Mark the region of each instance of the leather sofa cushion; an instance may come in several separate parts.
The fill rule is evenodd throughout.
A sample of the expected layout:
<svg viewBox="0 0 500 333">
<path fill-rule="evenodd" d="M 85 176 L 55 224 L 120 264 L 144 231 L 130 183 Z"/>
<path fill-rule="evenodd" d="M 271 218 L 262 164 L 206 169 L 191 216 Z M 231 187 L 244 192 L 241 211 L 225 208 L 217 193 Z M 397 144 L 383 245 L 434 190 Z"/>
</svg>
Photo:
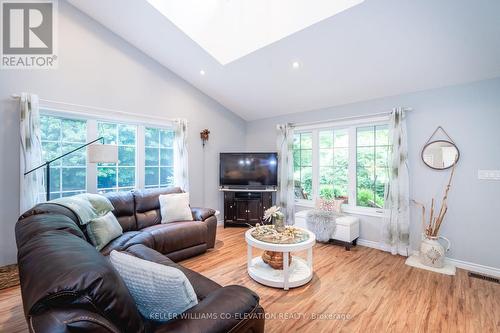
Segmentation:
<svg viewBox="0 0 500 333">
<path fill-rule="evenodd" d="M 66 306 L 62 308 L 52 308 L 49 316 L 47 313 L 31 316 L 30 324 L 32 332 L 77 332 L 82 333 L 86 332 L 99 333 L 116 333 L 120 331 L 116 326 L 105 318 L 95 312 L 84 309 L 73 308 L 70 312 Z"/>
<path fill-rule="evenodd" d="M 153 237 L 149 232 L 133 231 L 129 231 L 124 233 L 120 236 L 113 240 L 109 243 L 100 251 L 102 255 L 108 256 L 110 252 L 114 250 L 121 251 L 127 249 L 130 245 L 141 244 L 148 247 L 154 247 L 154 241 Z"/>
<path fill-rule="evenodd" d="M 41 203 L 30 209 L 20 216 L 19 220 L 24 219 L 32 215 L 45 214 L 54 214 L 63 215 L 67 217 L 73 221 L 79 227 L 79 220 L 73 211 L 68 208 L 61 205 L 56 204 L 52 203 Z"/>
<path fill-rule="evenodd" d="M 156 333 L 167 333 L 216 332 L 264 332 L 264 319 L 257 324 L 258 326 L 245 329 L 244 326 L 247 322 L 244 318 L 264 318 L 264 314 L 262 309 L 259 305 L 259 298 L 257 294 L 243 286 L 233 285 L 220 288 L 211 293 L 196 305 L 184 313 L 185 317 L 195 319 L 175 319 L 162 324 L 152 323 L 152 331 Z M 219 314 L 215 317 L 213 314 Z M 224 315 L 223 319 L 220 318 Z"/>
<path fill-rule="evenodd" d="M 165 255 L 170 259 L 175 262 L 179 262 L 186 259 L 205 253 L 207 250 L 207 245 L 208 244 L 204 243 L 202 244 L 183 249 L 173 252 L 171 252 Z"/>
<path fill-rule="evenodd" d="M 137 231 L 137 224 L 135 214 L 135 205 L 134 196 L 133 192 L 111 192 L 104 195 L 110 200 L 114 207 L 113 213 L 122 227 L 123 231 Z"/>
<path fill-rule="evenodd" d="M 139 230 L 144 228 L 158 224 L 161 222 L 161 215 L 160 210 L 159 195 L 174 193 L 182 193 L 182 190 L 178 187 L 170 187 L 172 188 L 160 189 L 151 189 L 138 191 L 134 191 L 136 215 L 137 221 L 137 227 Z"/>
<path fill-rule="evenodd" d="M 65 215 L 54 214 L 50 213 L 45 213 L 44 210 L 33 209 L 29 214 L 24 214 L 16 225 L 16 237 L 17 247 L 19 248 L 23 246 L 32 239 L 44 232 L 57 230 L 66 232 L 79 238 L 86 240 L 83 232 L 74 220 Z M 60 207 L 65 209 L 67 209 L 61 206 L 53 205 L 52 206 Z"/>
<path fill-rule="evenodd" d="M 148 232 L 153 236 L 154 242 L 154 249 L 163 254 L 165 254 L 197 245 L 206 243 L 207 233 L 207 228 L 206 224 L 198 221 L 185 221 L 181 222 L 174 222 L 163 224 L 159 224 L 148 227 L 141 230 Z"/>
<path fill-rule="evenodd" d="M 222 287 L 215 282 L 194 271 L 177 264 L 167 257 L 156 251 L 143 245 L 132 245 L 125 251 L 139 258 L 179 269 L 184 273 L 192 285 L 199 300 L 201 300 L 208 296 L 210 293 Z"/>
<path fill-rule="evenodd" d="M 191 207 L 191 209 L 193 217 L 194 220 L 203 221 L 214 215 L 216 211 L 213 209 L 209 208 Z"/>
<path fill-rule="evenodd" d="M 44 231 L 21 246 L 18 251 L 19 272 L 22 290 L 24 311 L 27 316 L 40 314 L 52 308 L 65 307 L 72 307 L 87 308 L 101 314 L 115 325 L 122 331 L 142 332 L 144 323 L 127 288 L 108 260 L 103 256 L 90 244 L 72 234 L 62 230 Z M 51 216 L 54 222 L 63 217 Z"/>
<path fill-rule="evenodd" d="M 127 242 L 135 236 L 136 236 L 142 233 L 138 231 L 127 231 L 129 232 L 125 232 L 120 236 L 116 238 L 109 243 L 100 251 L 101 253 L 102 254 L 108 256 L 111 251 L 116 250 L 122 250 L 125 246 Z"/>
</svg>

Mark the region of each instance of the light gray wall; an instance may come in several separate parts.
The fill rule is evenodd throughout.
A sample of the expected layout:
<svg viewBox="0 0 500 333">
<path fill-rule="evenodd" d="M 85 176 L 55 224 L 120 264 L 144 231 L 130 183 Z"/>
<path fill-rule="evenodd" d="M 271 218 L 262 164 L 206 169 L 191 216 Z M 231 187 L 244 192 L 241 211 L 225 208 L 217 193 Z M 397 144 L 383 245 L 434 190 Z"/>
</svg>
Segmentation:
<svg viewBox="0 0 500 333">
<path fill-rule="evenodd" d="M 294 114 L 247 123 L 247 150 L 274 150 L 276 140 L 275 124 L 291 122 L 305 122 L 388 111 L 396 106 L 408 106 L 414 109 L 408 116 L 408 134 L 411 198 L 429 204 L 432 197 L 441 199 L 449 171 L 435 171 L 425 166 L 420 158 L 421 149 L 437 126 L 442 125 L 459 146 L 461 157 L 449 197 L 449 210 L 441 233 L 452 241 L 452 246 L 449 257 L 478 264 L 500 268 L 500 219 L 498 209 L 498 201 L 500 197 L 500 181 L 477 180 L 477 169 L 500 169 L 500 78 L 469 84 L 413 93 L 314 111 Z M 373 241 L 380 241 L 380 230 L 377 218 L 362 217 L 361 238 Z M 421 225 L 420 212 L 413 207 L 411 223 L 414 243 L 418 242 Z"/>
<path fill-rule="evenodd" d="M 16 262 L 16 251 L 14 235 L 14 225 L 18 217 L 19 179 L 19 151 L 18 138 L 19 119 L 17 105 L 10 97 L 11 93 L 29 92 L 38 94 L 40 98 L 67 102 L 172 118 L 181 117 L 189 120 L 189 143 L 190 188 L 192 204 L 221 209 L 221 198 L 218 191 L 218 155 L 220 151 L 242 150 L 245 143 L 245 121 L 196 89 L 64 1 L 59 1 L 59 68 L 55 70 L 0 70 L 0 216 L 0 266 Z M 211 129 L 210 139 L 203 154 L 199 133 L 204 128 Z"/>
</svg>

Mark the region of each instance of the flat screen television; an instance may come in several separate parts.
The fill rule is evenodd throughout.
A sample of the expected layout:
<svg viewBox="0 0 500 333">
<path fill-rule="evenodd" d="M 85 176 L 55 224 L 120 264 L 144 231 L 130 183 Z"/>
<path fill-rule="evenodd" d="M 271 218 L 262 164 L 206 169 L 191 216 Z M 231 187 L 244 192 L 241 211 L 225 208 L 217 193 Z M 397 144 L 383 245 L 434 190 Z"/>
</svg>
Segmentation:
<svg viewBox="0 0 500 333">
<path fill-rule="evenodd" d="M 277 186 L 277 180 L 278 164 L 277 153 L 271 152 L 267 153 L 220 153 L 220 186 L 247 187 Z"/>
</svg>

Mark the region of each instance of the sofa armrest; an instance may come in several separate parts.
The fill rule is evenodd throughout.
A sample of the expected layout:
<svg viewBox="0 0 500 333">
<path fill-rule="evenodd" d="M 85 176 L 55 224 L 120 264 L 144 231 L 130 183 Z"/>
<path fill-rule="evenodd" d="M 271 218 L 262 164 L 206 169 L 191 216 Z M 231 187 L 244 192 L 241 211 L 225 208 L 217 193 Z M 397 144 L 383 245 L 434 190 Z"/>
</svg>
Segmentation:
<svg viewBox="0 0 500 333">
<path fill-rule="evenodd" d="M 203 221 L 209 218 L 210 217 L 215 215 L 215 210 L 208 208 L 191 207 L 192 215 L 193 215 L 193 219 L 197 221 Z"/>
<path fill-rule="evenodd" d="M 40 314 L 31 315 L 27 318 L 30 332 L 35 333 L 50 333 L 57 332 L 61 333 L 72 332 L 107 333 L 120 333 L 120 330 L 112 323 L 97 313 L 83 309 L 75 308 L 71 309 L 67 308 L 52 308 Z"/>
<path fill-rule="evenodd" d="M 207 333 L 220 333 L 240 331 L 240 328 L 253 328 L 252 332 L 264 332 L 264 312 L 262 308 L 259 304 L 259 296 L 252 291 L 244 287 L 235 285 L 231 285 L 218 289 L 214 291 L 192 308 L 183 313 L 180 318 L 174 319 L 155 327 L 154 332 L 163 333 L 171 332 L 180 333 L 202 332 Z"/>
</svg>

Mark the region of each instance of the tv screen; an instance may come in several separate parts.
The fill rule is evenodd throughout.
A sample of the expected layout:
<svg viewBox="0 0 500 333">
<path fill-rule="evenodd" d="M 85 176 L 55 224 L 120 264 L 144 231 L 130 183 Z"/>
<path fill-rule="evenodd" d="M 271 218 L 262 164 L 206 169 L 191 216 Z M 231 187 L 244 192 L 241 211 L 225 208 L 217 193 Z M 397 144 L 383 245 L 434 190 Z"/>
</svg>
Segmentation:
<svg viewBox="0 0 500 333">
<path fill-rule="evenodd" d="M 220 153 L 220 186 L 277 186 L 277 170 L 278 166 L 277 157 L 277 153 Z"/>
</svg>

